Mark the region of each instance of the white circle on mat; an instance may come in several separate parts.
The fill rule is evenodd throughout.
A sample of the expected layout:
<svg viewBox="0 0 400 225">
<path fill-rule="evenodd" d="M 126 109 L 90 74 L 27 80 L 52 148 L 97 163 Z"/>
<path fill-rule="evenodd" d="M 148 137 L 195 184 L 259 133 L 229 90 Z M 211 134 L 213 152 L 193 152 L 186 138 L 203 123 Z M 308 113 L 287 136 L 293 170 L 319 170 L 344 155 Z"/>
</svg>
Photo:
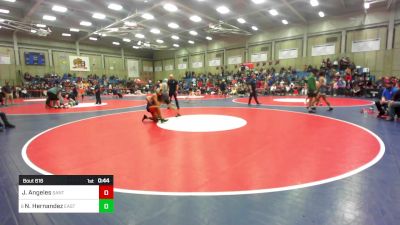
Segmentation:
<svg viewBox="0 0 400 225">
<path fill-rule="evenodd" d="M 294 103 L 305 103 L 306 99 L 304 98 L 276 98 L 278 99 L 273 99 L 273 101 L 278 102 Z"/>
<path fill-rule="evenodd" d="M 176 98 L 181 99 L 197 99 L 204 98 L 204 96 L 179 96 Z"/>
<path fill-rule="evenodd" d="M 100 105 L 98 105 L 94 103 L 80 103 L 77 105 L 72 107 L 75 108 L 81 108 L 96 107 L 103 106 L 107 105 L 107 103 L 103 103 Z"/>
<path fill-rule="evenodd" d="M 232 130 L 240 128 L 246 125 L 247 121 L 241 118 L 232 116 L 218 115 L 199 114 L 197 115 L 184 115 L 184 116 L 168 118 L 168 121 L 164 123 L 156 123 L 159 127 L 167 130 L 185 132 L 214 132 Z"/>
</svg>

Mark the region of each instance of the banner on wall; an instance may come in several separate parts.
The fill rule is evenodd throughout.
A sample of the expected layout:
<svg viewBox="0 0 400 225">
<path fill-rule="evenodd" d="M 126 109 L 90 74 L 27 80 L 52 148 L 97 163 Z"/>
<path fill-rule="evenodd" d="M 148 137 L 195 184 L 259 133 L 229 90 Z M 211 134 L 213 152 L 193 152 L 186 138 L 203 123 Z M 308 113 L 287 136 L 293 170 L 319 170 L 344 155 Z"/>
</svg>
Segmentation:
<svg viewBox="0 0 400 225">
<path fill-rule="evenodd" d="M 162 72 L 162 66 L 156 66 L 154 70 L 156 72 Z"/>
<path fill-rule="evenodd" d="M 153 72 L 153 67 L 149 66 L 144 66 L 143 69 L 144 72 Z"/>
<path fill-rule="evenodd" d="M 165 71 L 170 71 L 174 70 L 174 69 L 173 65 L 166 65 L 164 68 Z"/>
<path fill-rule="evenodd" d="M 262 52 L 258 53 L 255 53 L 251 55 L 251 62 L 263 62 L 268 61 L 268 53 L 266 52 Z"/>
<path fill-rule="evenodd" d="M 179 70 L 183 70 L 187 69 L 187 64 L 185 63 L 180 63 L 182 64 L 178 64 L 178 68 Z"/>
<path fill-rule="evenodd" d="M 129 77 L 139 77 L 139 61 L 137 60 L 129 60 L 128 58 L 127 63 L 128 78 Z"/>
<path fill-rule="evenodd" d="M 328 44 L 318 45 L 312 46 L 312 49 L 311 56 L 318 56 L 331 55 L 335 54 L 336 43 L 328 43 Z"/>
<path fill-rule="evenodd" d="M 380 48 L 381 42 L 379 38 L 376 39 L 364 40 L 353 41 L 352 44 L 352 52 L 363 52 L 372 51 L 376 51 L 380 50 Z"/>
<path fill-rule="evenodd" d="M 287 49 L 279 50 L 279 59 L 293 59 L 298 57 L 298 50 L 297 48 L 295 49 Z"/>
<path fill-rule="evenodd" d="M 8 55 L 0 55 L 0 64 L 4 64 L 8 65 L 11 64 L 11 57 Z"/>
<path fill-rule="evenodd" d="M 228 65 L 232 65 L 241 64 L 242 62 L 242 56 L 231 56 L 233 57 L 229 57 L 228 60 Z"/>
<path fill-rule="evenodd" d="M 221 59 L 217 58 L 213 59 L 209 61 L 209 66 L 213 67 L 216 66 L 221 66 Z"/>
<path fill-rule="evenodd" d="M 192 68 L 203 68 L 203 62 L 193 62 L 192 64 Z"/>
<path fill-rule="evenodd" d="M 89 57 L 79 56 L 69 56 L 70 67 L 70 71 L 90 71 L 90 64 Z"/>
</svg>

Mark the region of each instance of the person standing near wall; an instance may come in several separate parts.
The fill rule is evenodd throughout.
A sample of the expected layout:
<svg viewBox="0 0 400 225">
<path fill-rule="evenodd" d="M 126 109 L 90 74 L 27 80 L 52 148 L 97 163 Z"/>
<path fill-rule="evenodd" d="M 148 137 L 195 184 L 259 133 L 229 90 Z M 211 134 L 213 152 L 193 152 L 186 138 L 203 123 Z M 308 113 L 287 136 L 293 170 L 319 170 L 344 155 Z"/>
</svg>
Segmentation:
<svg viewBox="0 0 400 225">
<path fill-rule="evenodd" d="M 94 85 L 95 83 L 94 92 L 95 90 L 96 103 L 94 104 L 98 104 L 101 105 L 102 104 L 101 97 L 101 89 L 100 85 L 98 81 L 93 81 L 95 82 Z"/>
<path fill-rule="evenodd" d="M 4 88 L 3 86 L 2 90 L 5 96 L 5 106 L 9 105 L 8 104 L 8 100 L 10 100 L 12 105 L 13 103 L 14 105 L 13 98 L 13 92 L 12 88 L 9 84 L 9 82 L 6 82 Z"/>
</svg>

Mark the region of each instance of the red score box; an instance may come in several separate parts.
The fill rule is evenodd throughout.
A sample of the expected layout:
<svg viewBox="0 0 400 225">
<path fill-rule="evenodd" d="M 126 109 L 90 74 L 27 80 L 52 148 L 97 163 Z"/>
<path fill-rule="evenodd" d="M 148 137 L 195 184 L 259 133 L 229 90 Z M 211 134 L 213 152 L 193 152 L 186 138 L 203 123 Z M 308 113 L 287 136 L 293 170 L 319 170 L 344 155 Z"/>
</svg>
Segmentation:
<svg viewBox="0 0 400 225">
<path fill-rule="evenodd" d="M 100 185 L 99 188 L 99 199 L 113 199 L 114 197 L 114 192 L 113 185 Z"/>
</svg>

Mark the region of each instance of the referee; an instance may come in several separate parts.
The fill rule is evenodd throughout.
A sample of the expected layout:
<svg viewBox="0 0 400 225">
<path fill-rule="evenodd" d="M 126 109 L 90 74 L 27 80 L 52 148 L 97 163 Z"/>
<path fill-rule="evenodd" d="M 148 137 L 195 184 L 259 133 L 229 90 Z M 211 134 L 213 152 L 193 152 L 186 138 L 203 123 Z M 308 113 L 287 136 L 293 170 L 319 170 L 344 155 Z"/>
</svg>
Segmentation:
<svg viewBox="0 0 400 225">
<path fill-rule="evenodd" d="M 174 97 L 176 103 L 177 109 L 180 109 L 179 104 L 177 97 L 177 93 L 179 89 L 179 85 L 176 79 L 175 80 L 173 74 L 171 74 L 170 73 L 168 82 L 167 82 L 169 90 L 169 95 L 170 101 L 172 101 L 172 97 Z"/>
</svg>

